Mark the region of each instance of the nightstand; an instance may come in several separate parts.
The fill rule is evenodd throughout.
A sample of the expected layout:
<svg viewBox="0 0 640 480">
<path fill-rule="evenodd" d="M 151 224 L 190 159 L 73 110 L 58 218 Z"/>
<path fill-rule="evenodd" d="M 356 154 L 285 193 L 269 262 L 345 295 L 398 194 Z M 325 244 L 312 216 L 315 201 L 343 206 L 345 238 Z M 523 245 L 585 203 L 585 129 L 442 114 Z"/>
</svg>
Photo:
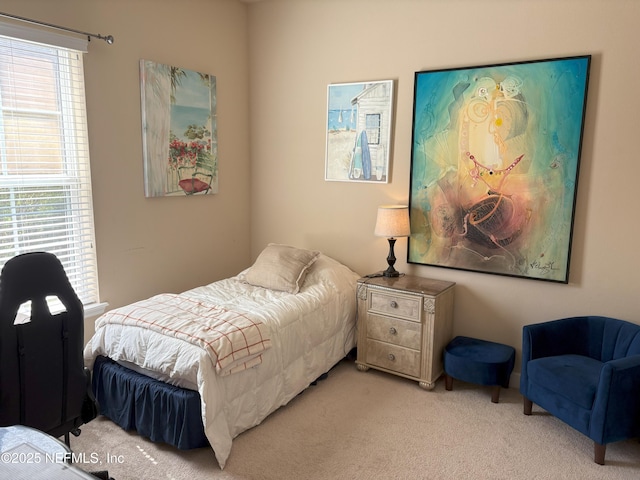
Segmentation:
<svg viewBox="0 0 640 480">
<path fill-rule="evenodd" d="M 452 338 L 452 324 L 454 289 L 455 283 L 406 275 L 398 277 L 387 277 L 379 276 L 363 277 L 357 281 L 358 330 L 356 366 L 359 370 L 364 371 L 372 368 L 418 381 L 421 388 L 431 390 L 443 370 L 443 349 Z"/>
</svg>

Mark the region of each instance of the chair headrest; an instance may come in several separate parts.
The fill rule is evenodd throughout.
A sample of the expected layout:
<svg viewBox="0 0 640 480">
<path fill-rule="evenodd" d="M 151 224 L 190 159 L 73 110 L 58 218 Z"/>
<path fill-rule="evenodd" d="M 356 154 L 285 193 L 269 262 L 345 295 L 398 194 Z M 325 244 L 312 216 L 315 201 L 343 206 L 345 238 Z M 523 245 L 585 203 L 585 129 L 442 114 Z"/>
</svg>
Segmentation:
<svg viewBox="0 0 640 480">
<path fill-rule="evenodd" d="M 47 252 L 33 252 L 18 255 L 7 261 L 0 274 L 0 311 L 2 315 L 2 322 L 13 322 L 20 305 L 28 301 L 39 303 L 44 301 L 47 296 L 57 296 L 69 313 L 77 313 L 78 308 L 82 313 L 82 304 L 70 283 L 61 262 L 55 255 Z"/>
</svg>

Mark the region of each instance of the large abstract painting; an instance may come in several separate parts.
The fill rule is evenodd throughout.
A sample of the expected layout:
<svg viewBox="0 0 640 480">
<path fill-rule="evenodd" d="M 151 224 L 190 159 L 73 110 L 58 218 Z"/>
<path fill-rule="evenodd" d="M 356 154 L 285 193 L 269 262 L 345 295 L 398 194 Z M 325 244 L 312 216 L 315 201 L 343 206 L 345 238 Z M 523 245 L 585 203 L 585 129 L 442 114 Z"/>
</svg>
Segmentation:
<svg viewBox="0 0 640 480">
<path fill-rule="evenodd" d="M 325 177 L 326 181 L 341 181 L 387 183 L 389 175 L 390 140 L 392 120 L 393 80 L 336 84 L 328 85 Z"/>
<path fill-rule="evenodd" d="M 580 56 L 517 63 L 417 72 L 415 76 L 410 199 L 411 235 L 409 240 L 408 261 L 413 263 L 565 283 L 569 281 L 569 268 L 576 194 L 591 56 Z"/>
<path fill-rule="evenodd" d="M 140 66 L 144 167 L 145 193 L 146 197 L 205 194 L 218 193 L 217 134 L 216 111 L 216 77 L 182 68 L 141 60 Z"/>
</svg>

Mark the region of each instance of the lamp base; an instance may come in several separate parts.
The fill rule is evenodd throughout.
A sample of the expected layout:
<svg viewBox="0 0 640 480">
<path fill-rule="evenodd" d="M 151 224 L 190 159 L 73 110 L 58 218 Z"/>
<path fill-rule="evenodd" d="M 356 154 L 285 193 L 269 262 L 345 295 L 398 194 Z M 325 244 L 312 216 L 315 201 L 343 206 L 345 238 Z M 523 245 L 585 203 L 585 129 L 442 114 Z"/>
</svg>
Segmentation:
<svg viewBox="0 0 640 480">
<path fill-rule="evenodd" d="M 396 270 L 395 270 L 394 266 L 396 259 L 394 252 L 394 247 L 396 239 L 392 237 L 388 238 L 389 244 L 389 253 L 387 259 L 388 267 L 383 273 L 383 277 L 399 277 L 400 273 Z"/>
<path fill-rule="evenodd" d="M 400 272 L 399 272 L 394 268 L 390 266 L 389 268 L 382 273 L 382 276 L 387 277 L 398 277 L 400 276 Z"/>
</svg>

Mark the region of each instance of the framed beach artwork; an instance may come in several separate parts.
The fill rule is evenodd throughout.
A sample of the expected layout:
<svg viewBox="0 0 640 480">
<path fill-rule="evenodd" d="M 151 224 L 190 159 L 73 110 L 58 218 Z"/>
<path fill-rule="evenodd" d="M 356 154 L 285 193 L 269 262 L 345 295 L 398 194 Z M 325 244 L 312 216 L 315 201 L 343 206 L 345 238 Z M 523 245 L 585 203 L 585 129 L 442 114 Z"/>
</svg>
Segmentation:
<svg viewBox="0 0 640 480">
<path fill-rule="evenodd" d="M 409 239 L 408 262 L 419 264 L 563 283 L 568 283 L 573 224 L 591 56 L 578 56 L 535 61 L 415 72 L 410 193 L 411 235 Z"/>
<path fill-rule="evenodd" d="M 218 166 L 216 110 L 216 77 L 211 75 L 141 59 L 140 66 L 145 197 L 206 195 L 218 193 Z"/>
<path fill-rule="evenodd" d="M 392 120 L 393 90 L 393 80 L 335 84 L 328 85 L 327 102 L 327 115 L 325 180 L 332 181 L 387 183 L 389 178 L 390 143 Z"/>
</svg>

